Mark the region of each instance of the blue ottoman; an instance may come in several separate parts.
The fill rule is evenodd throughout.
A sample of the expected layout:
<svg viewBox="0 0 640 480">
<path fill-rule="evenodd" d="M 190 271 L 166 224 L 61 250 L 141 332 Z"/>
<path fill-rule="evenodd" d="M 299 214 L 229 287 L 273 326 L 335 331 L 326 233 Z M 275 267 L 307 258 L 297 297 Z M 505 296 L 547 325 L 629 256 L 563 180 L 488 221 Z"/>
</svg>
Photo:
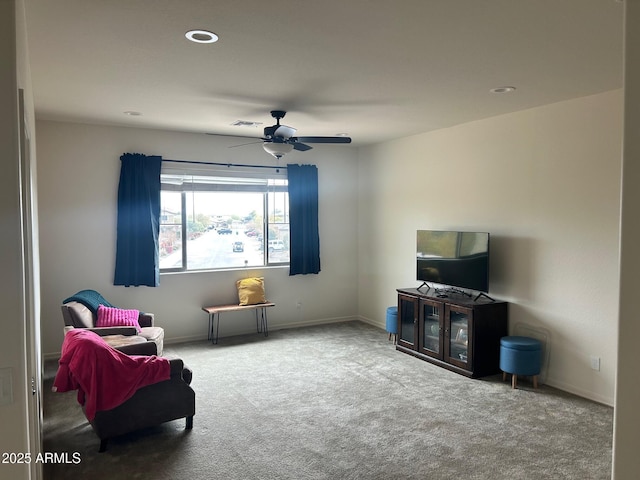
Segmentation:
<svg viewBox="0 0 640 480">
<path fill-rule="evenodd" d="M 512 388 L 516 388 L 518 375 L 533 377 L 533 386 L 537 389 L 537 384 L 538 376 L 541 370 L 542 350 L 542 345 L 540 341 L 533 338 L 521 336 L 509 336 L 500 338 L 500 368 L 503 372 L 503 382 L 506 378 L 507 373 L 512 374 Z"/>
<path fill-rule="evenodd" d="M 389 339 L 390 341 L 393 335 L 394 345 L 397 341 L 397 321 L 398 311 L 397 306 L 387 307 L 386 314 L 386 330 L 389 334 Z"/>
</svg>

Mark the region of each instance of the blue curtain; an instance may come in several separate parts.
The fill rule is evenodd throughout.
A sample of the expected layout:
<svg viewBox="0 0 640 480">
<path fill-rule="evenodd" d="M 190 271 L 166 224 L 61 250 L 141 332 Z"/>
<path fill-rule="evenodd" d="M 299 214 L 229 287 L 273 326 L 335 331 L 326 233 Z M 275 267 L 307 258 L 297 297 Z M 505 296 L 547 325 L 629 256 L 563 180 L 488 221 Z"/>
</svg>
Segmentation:
<svg viewBox="0 0 640 480">
<path fill-rule="evenodd" d="M 305 274 L 316 274 L 320 272 L 320 258 L 318 216 L 318 173 L 316 165 L 307 165 L 287 164 L 289 203 L 290 238 L 290 275 Z"/>
<path fill-rule="evenodd" d="M 150 156 L 126 153 L 120 157 L 121 165 L 118 198 L 117 240 L 114 285 L 135 286 L 149 286 L 154 287 L 159 285 L 159 261 L 158 244 L 160 205 L 160 177 L 162 158 L 158 156 Z"/>
</svg>

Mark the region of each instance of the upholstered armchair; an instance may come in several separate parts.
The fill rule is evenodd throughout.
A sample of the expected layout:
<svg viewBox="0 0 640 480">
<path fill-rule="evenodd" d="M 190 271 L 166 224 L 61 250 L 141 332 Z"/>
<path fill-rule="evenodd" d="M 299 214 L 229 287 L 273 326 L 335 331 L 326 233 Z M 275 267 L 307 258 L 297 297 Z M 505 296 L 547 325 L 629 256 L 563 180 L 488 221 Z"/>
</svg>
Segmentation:
<svg viewBox="0 0 640 480">
<path fill-rule="evenodd" d="M 87 329 L 72 329 L 66 333 L 58 369 L 53 386 L 54 391 L 63 392 L 78 390 L 77 399 L 87 419 L 100 440 L 100 452 L 105 451 L 109 439 L 138 430 L 181 418 L 186 418 L 186 429 L 192 429 L 195 412 L 195 392 L 190 386 L 193 371 L 186 367 L 181 359 L 153 356 L 127 355 L 111 347 L 99 336 Z"/>
<path fill-rule="evenodd" d="M 92 290 L 84 290 L 63 301 L 61 308 L 66 332 L 73 329 L 80 328 L 89 330 L 101 336 L 111 346 L 129 355 L 163 355 L 164 329 L 154 325 L 155 318 L 153 313 L 138 312 L 137 325 L 98 326 L 98 308 L 100 304 L 110 305 L 100 294 Z"/>
<path fill-rule="evenodd" d="M 131 398 L 122 404 L 112 409 L 103 411 L 97 411 L 94 418 L 89 422 L 94 431 L 101 441 L 99 451 L 104 453 L 109 439 L 115 437 L 177 419 L 185 418 L 185 429 L 192 429 L 195 412 L 195 392 L 190 386 L 193 372 L 183 364 L 183 360 L 178 358 L 169 359 L 171 370 L 170 379 L 139 388 Z"/>
</svg>

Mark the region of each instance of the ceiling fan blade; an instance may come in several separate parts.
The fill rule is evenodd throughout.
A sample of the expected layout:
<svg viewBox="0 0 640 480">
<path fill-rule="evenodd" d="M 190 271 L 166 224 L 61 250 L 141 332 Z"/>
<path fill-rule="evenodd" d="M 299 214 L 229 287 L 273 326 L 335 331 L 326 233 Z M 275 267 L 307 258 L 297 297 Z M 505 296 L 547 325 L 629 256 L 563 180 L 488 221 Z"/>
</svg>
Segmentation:
<svg viewBox="0 0 640 480">
<path fill-rule="evenodd" d="M 259 143 L 263 143 L 263 140 L 256 140 L 258 141 L 253 141 L 251 142 L 234 145 L 229 146 L 228 148 L 232 148 L 244 146 Z"/>
<path fill-rule="evenodd" d="M 294 142 L 296 143 L 292 143 L 294 149 L 298 151 L 306 151 L 312 149 L 312 147 L 303 143 Z"/>
<path fill-rule="evenodd" d="M 332 137 L 310 136 L 306 136 L 304 137 L 295 137 L 296 142 L 316 143 L 337 144 L 346 144 L 351 143 L 351 137 Z"/>
</svg>

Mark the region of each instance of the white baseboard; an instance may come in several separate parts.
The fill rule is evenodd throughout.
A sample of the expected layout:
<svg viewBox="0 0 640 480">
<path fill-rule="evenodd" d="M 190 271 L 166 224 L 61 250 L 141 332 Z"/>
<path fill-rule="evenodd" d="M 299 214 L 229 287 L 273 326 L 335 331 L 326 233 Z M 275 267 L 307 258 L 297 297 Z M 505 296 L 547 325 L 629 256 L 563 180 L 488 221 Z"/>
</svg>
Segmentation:
<svg viewBox="0 0 640 480">
<path fill-rule="evenodd" d="M 549 386 L 578 396 L 607 406 L 614 407 L 614 398 L 597 394 L 593 392 L 587 391 L 579 388 L 574 385 L 551 378 L 547 378 L 544 384 Z"/>
<path fill-rule="evenodd" d="M 381 329 L 386 331 L 386 323 L 373 320 L 363 316 L 359 316 L 357 319 L 362 322 Z"/>
<path fill-rule="evenodd" d="M 317 319 L 297 322 L 282 324 L 269 324 L 269 330 L 280 330 L 284 329 L 305 327 L 346 322 L 360 319 L 356 316 L 351 317 L 334 317 L 321 319 Z"/>
<path fill-rule="evenodd" d="M 341 323 L 360 319 L 357 317 L 333 317 L 331 318 L 317 319 L 298 322 L 280 324 L 269 322 L 268 327 L 269 332 L 286 329 L 307 327 L 328 324 Z M 168 345 L 193 342 L 206 340 L 208 336 L 204 335 L 165 338 L 164 344 Z M 224 338 L 228 336 L 251 335 L 256 333 L 254 325 L 250 327 L 234 332 L 229 335 L 220 335 L 220 338 Z"/>
<path fill-rule="evenodd" d="M 54 360 L 59 360 L 60 356 L 61 356 L 61 352 L 55 352 L 51 353 L 47 353 L 42 355 L 42 357 L 43 361 Z"/>
<path fill-rule="evenodd" d="M 164 341 L 164 345 L 171 345 L 184 343 L 197 342 L 207 340 L 207 334 L 201 334 L 199 335 L 191 336 L 177 337 L 167 338 L 165 337 Z"/>
</svg>

